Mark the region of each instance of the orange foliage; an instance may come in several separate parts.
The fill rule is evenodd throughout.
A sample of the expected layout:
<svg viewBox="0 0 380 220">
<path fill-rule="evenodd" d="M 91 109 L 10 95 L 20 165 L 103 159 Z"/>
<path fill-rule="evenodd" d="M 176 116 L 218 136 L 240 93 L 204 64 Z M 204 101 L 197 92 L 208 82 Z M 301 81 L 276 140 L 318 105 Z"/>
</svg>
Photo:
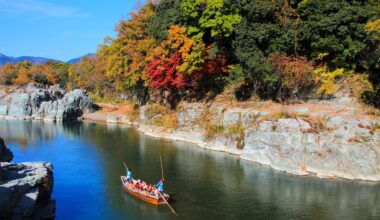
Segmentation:
<svg viewBox="0 0 380 220">
<path fill-rule="evenodd" d="M 18 71 L 17 77 L 14 81 L 14 84 L 21 85 L 25 85 L 31 82 L 33 82 L 32 75 L 31 71 L 27 68 L 23 67 Z"/>
<path fill-rule="evenodd" d="M 377 20 L 370 22 L 368 22 L 365 26 L 365 31 L 370 35 L 374 37 L 375 39 L 380 40 L 380 19 L 377 19 Z"/>
<path fill-rule="evenodd" d="M 300 94 L 303 89 L 310 87 L 314 83 L 313 70 L 313 64 L 303 57 L 297 57 L 275 56 L 270 56 L 270 61 L 271 59 L 273 65 L 276 69 L 282 82 L 282 87 L 290 92 L 292 96 L 296 96 Z"/>
<path fill-rule="evenodd" d="M 115 39 L 107 38 L 108 45 L 102 45 L 101 49 L 98 53 L 98 57 L 104 57 L 107 78 L 115 79 L 115 85 L 120 91 L 124 88 L 129 88 L 135 86 L 142 78 L 142 74 L 146 65 L 146 60 L 145 62 L 146 54 L 155 46 L 155 39 L 151 36 L 149 36 L 147 28 L 149 21 L 155 14 L 153 10 L 153 5 L 150 1 L 137 12 L 130 13 L 131 19 L 127 20 L 123 20 L 116 26 L 116 30 L 119 36 Z"/>
<path fill-rule="evenodd" d="M 15 66 L 11 63 L 7 63 L 2 66 L 0 66 L 0 80 L 1 84 L 5 85 L 9 85 L 12 84 L 12 81 L 15 76 L 16 78 L 16 71 Z"/>
</svg>

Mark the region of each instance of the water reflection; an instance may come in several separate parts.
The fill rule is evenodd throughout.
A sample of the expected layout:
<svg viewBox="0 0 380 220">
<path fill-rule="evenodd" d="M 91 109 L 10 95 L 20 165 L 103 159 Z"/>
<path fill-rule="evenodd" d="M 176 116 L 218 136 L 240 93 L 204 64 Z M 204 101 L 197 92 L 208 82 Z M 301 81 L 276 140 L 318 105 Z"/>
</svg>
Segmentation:
<svg viewBox="0 0 380 220">
<path fill-rule="evenodd" d="M 167 181 L 166 188 L 174 197 L 175 201 L 173 205 L 180 214 L 182 219 L 209 219 L 213 218 L 232 219 L 380 219 L 380 185 L 375 183 L 340 180 L 324 180 L 312 177 L 298 177 L 275 171 L 267 167 L 244 161 L 230 155 L 207 151 L 186 143 L 162 140 L 148 137 L 131 128 L 89 123 L 78 123 L 58 124 L 42 122 L 0 121 L 0 136 L 4 136 L 15 152 L 17 160 L 48 160 L 54 163 L 56 178 L 54 196 L 57 200 L 57 217 L 64 219 L 68 218 L 81 219 L 125 219 L 146 218 L 163 219 L 174 218 L 166 207 L 156 208 L 131 197 L 121 190 L 119 175 L 124 173 L 123 160 L 131 167 L 135 176 L 153 183 L 161 177 L 159 158 L 160 153 L 164 163 L 165 177 Z"/>
</svg>

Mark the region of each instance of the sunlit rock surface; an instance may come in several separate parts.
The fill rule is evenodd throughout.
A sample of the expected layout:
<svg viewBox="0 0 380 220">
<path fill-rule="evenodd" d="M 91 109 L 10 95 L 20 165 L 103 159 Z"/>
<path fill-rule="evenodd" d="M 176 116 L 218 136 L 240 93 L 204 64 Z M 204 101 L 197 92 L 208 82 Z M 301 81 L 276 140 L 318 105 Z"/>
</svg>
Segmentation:
<svg viewBox="0 0 380 220">
<path fill-rule="evenodd" d="M 5 88 L 0 88 L 0 117 L 15 119 L 35 119 L 53 121 L 62 121 L 76 119 L 84 113 L 94 112 L 94 106 L 92 100 L 87 96 L 83 90 L 77 89 L 71 92 L 66 92 L 63 88 L 58 85 L 51 86 L 48 88 L 39 87 L 31 83 L 25 88 L 14 89 L 13 91 L 5 91 Z"/>
<path fill-rule="evenodd" d="M 226 152 L 237 155 L 243 159 L 268 165 L 275 169 L 298 175 L 314 175 L 324 178 L 341 178 L 380 181 L 380 121 L 378 117 L 368 115 L 352 101 L 339 102 L 313 103 L 308 103 L 297 105 L 286 105 L 272 104 L 267 108 L 265 103 L 251 103 L 238 107 L 216 103 L 211 104 L 197 103 L 182 103 L 177 109 L 177 128 L 171 129 L 154 126 L 146 116 L 145 111 L 147 107 L 140 108 L 140 115 L 138 129 L 143 132 L 152 136 L 195 143 L 202 148 Z M 209 137 L 210 132 L 205 129 L 205 122 L 220 126 L 223 130 Z M 127 120 L 120 120 L 124 115 L 110 117 L 108 122 L 119 124 L 132 124 Z"/>
</svg>

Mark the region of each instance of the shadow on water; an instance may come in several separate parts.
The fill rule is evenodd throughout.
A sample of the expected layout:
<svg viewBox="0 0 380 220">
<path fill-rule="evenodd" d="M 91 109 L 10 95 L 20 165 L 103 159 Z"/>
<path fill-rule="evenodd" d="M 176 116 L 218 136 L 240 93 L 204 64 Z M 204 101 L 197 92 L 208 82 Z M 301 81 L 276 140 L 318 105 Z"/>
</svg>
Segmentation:
<svg viewBox="0 0 380 220">
<path fill-rule="evenodd" d="M 191 144 L 157 139 L 146 136 L 129 127 L 89 123 L 70 123 L 58 124 L 42 122 L 0 121 L 0 135 L 4 137 L 14 152 L 17 160 L 26 161 L 46 160 L 54 163 L 55 179 L 54 197 L 57 201 L 57 219 L 88 219 L 130 219 L 141 218 L 170 219 L 174 217 L 166 207 L 155 207 L 144 203 L 128 195 L 121 189 L 119 176 L 125 172 L 122 162 L 125 161 L 132 170 L 135 178 L 154 183 L 161 177 L 159 155 L 162 154 L 166 183 L 166 190 L 176 198 L 173 205 L 183 219 L 209 219 L 213 218 L 232 219 L 380 219 L 380 184 L 368 182 L 359 182 L 343 180 L 325 180 L 314 177 L 301 177 L 290 175 L 253 163 L 240 160 L 233 156 L 201 149 Z"/>
</svg>

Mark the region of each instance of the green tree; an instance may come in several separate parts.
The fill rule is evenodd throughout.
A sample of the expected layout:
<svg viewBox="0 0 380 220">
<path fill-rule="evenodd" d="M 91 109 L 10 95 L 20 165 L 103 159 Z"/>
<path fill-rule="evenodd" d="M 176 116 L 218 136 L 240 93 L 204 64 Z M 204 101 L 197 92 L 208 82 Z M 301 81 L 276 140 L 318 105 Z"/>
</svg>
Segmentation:
<svg viewBox="0 0 380 220">
<path fill-rule="evenodd" d="M 171 26 L 184 24 L 184 18 L 182 14 L 181 4 L 182 0 L 164 0 L 159 2 L 159 4 L 154 4 L 155 10 L 155 15 L 149 22 L 148 27 L 150 35 L 154 37 L 159 43 L 164 40 L 168 38 L 167 31 Z"/>
<path fill-rule="evenodd" d="M 280 31 L 279 25 L 277 24 L 275 15 L 277 8 L 277 6 L 275 2 L 263 0 L 243 0 L 238 2 L 242 16 L 242 21 L 237 26 L 234 31 L 235 37 L 232 44 L 237 61 L 242 66 L 245 77 L 252 88 L 252 92 L 257 94 L 264 85 L 275 85 L 279 79 L 272 73 L 272 66 L 267 57 L 274 50 L 273 46 Z"/>
<path fill-rule="evenodd" d="M 204 35 L 209 36 L 212 38 L 221 38 L 228 37 L 232 34 L 234 29 L 236 25 L 240 23 L 241 17 L 239 13 L 239 9 L 238 5 L 229 3 L 228 1 L 220 0 L 184 0 L 181 4 L 182 11 L 186 19 L 190 26 L 189 29 L 189 34 L 195 37 L 195 39 L 200 40 L 202 39 Z"/>
<path fill-rule="evenodd" d="M 369 35 L 365 34 L 364 27 L 368 20 L 373 14 L 374 0 L 359 0 L 355 1 L 341 0 L 307 0 L 300 3 L 298 7 L 298 11 L 301 16 L 300 38 L 303 48 L 303 54 L 313 59 L 317 59 L 327 64 L 331 67 L 336 68 L 344 67 L 350 69 L 368 69 L 368 62 L 364 55 L 372 49 L 368 47 L 371 40 Z"/>
<path fill-rule="evenodd" d="M 374 106 L 380 107 L 380 1 L 376 1 L 373 7 L 373 16 L 370 20 L 365 26 L 365 30 L 368 35 L 372 37 L 372 41 L 369 47 L 373 48 L 373 53 L 366 53 L 366 59 L 371 62 L 367 63 L 370 67 L 370 79 L 373 84 L 374 90 L 372 91 L 367 91 L 362 94 L 365 101 L 369 104 L 376 105 Z"/>
</svg>

